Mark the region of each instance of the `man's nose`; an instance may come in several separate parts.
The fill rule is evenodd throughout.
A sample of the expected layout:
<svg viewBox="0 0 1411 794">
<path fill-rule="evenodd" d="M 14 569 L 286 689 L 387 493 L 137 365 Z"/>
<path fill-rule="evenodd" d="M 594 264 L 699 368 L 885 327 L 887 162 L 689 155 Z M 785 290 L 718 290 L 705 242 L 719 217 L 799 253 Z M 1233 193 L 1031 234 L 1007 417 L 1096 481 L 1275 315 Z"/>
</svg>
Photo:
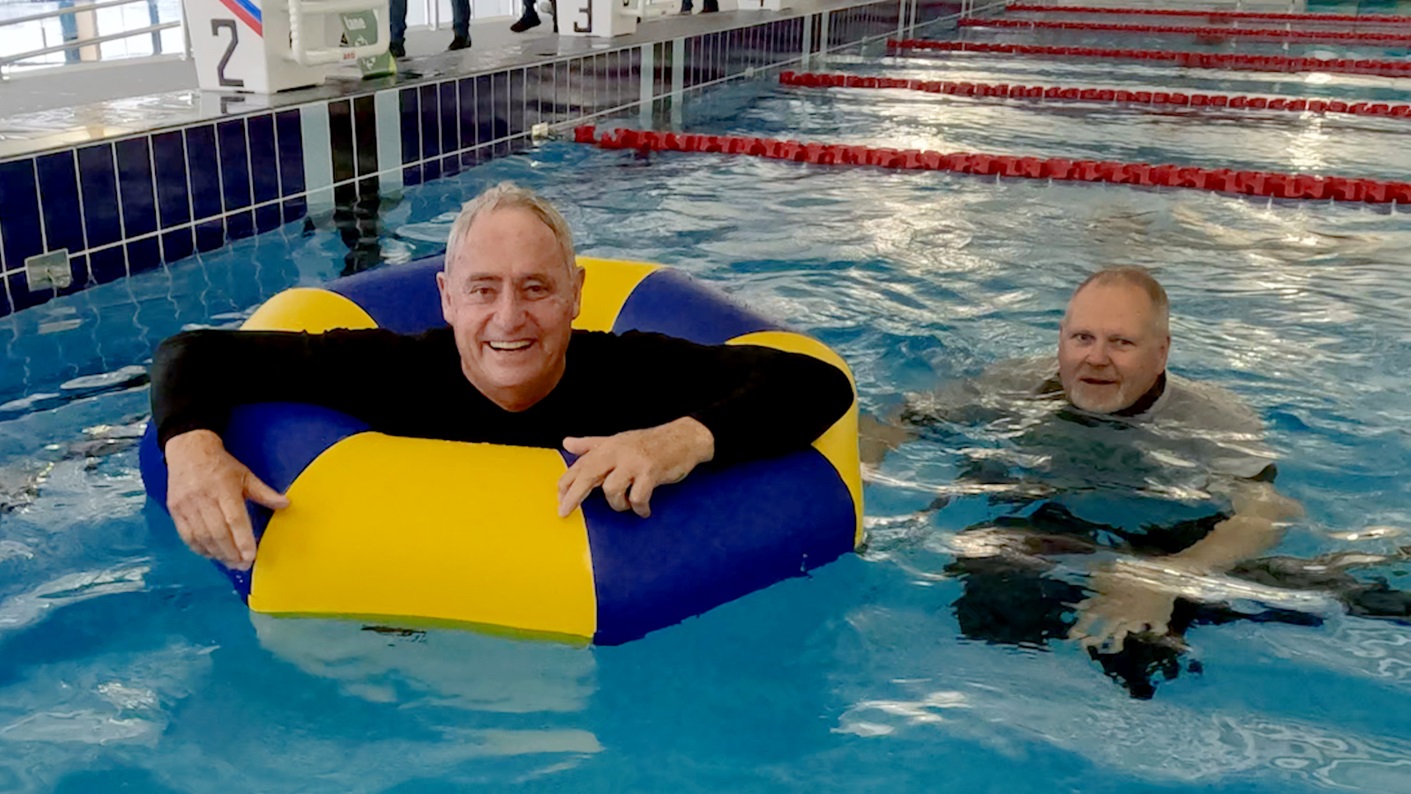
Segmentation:
<svg viewBox="0 0 1411 794">
<path fill-rule="evenodd" d="M 1086 358 L 1087 363 L 1093 366 L 1107 366 L 1110 362 L 1110 358 L 1107 343 L 1100 340 L 1090 346 Z"/>
<path fill-rule="evenodd" d="M 497 323 L 502 326 L 502 330 L 512 330 L 522 323 L 526 314 L 526 305 L 515 290 L 504 290 L 496 302 L 494 309 L 494 316 Z"/>
</svg>

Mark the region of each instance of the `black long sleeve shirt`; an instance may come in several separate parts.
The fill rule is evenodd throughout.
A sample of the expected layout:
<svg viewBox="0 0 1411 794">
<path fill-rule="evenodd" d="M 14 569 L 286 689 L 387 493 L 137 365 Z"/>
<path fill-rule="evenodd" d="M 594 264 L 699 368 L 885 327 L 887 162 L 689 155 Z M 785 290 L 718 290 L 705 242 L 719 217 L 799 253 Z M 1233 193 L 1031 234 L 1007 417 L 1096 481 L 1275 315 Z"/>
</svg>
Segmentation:
<svg viewBox="0 0 1411 794">
<path fill-rule="evenodd" d="M 523 412 L 505 411 L 479 392 L 465 377 L 451 329 L 443 328 L 412 336 L 381 330 L 338 330 L 323 334 L 203 330 L 180 333 L 159 345 L 152 369 L 152 407 L 161 449 L 172 436 L 200 428 L 221 433 L 234 405 L 283 400 L 316 404 L 349 414 L 390 435 L 550 448 L 559 448 L 565 437 L 607 435 L 659 425 L 688 415 L 700 421 L 714 435 L 715 461 L 724 463 L 769 456 L 804 447 L 834 423 L 852 403 L 852 386 L 841 370 L 811 357 L 758 346 L 706 346 L 658 334 L 573 331 L 563 378 L 549 395 Z"/>
</svg>

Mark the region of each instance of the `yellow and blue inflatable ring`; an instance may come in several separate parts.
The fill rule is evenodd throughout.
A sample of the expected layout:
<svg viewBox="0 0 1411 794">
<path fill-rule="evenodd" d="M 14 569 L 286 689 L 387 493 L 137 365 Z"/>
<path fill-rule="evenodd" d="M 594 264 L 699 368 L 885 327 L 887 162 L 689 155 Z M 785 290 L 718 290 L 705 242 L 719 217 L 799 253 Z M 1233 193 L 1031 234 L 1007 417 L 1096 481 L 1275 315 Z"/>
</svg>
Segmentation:
<svg viewBox="0 0 1411 794">
<path fill-rule="evenodd" d="M 703 466 L 682 482 L 656 491 L 650 520 L 612 510 L 598 493 L 567 518 L 558 518 L 556 484 L 571 459 L 563 451 L 386 436 L 347 415 L 316 406 L 283 403 L 240 406 L 225 432 L 226 447 L 271 486 L 288 492 L 292 506 L 275 514 L 251 505 L 260 548 L 252 572 L 224 570 L 253 611 L 272 614 L 349 617 L 423 625 L 449 623 L 598 644 L 625 642 L 836 559 L 862 541 L 856 402 L 808 451 L 725 467 Z M 815 339 L 787 331 L 672 269 L 653 265 L 579 258 L 588 271 L 577 329 L 654 331 L 709 344 L 758 344 L 812 355 L 849 372 L 842 359 Z M 338 280 L 323 288 L 294 288 L 272 297 L 244 324 L 245 329 L 326 331 L 335 328 L 385 328 L 409 334 L 444 325 L 434 275 L 443 262 L 437 257 Z M 141 453 L 144 482 L 156 503 L 165 505 L 166 469 L 150 428 Z"/>
</svg>

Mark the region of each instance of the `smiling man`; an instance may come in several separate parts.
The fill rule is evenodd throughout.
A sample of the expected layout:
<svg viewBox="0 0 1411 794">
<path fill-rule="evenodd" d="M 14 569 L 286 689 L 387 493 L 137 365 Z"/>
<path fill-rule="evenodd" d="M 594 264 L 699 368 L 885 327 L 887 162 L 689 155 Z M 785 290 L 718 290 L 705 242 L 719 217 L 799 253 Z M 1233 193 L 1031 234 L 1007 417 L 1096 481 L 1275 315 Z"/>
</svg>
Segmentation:
<svg viewBox="0 0 1411 794">
<path fill-rule="evenodd" d="M 251 566 L 257 549 L 245 508 L 247 498 L 278 510 L 289 503 L 225 450 L 220 434 L 234 405 L 289 400 L 322 405 L 359 417 L 378 431 L 394 435 L 563 449 L 579 456 L 559 483 L 559 513 L 566 516 L 599 486 L 612 508 L 648 516 L 654 488 L 679 481 L 703 462 L 728 463 L 803 449 L 832 425 L 852 404 L 852 385 L 839 369 L 807 356 L 749 345 L 705 346 L 657 334 L 574 331 L 586 273 L 577 266 L 568 224 L 551 205 L 527 190 L 504 182 L 467 204 L 451 229 L 445 265 L 437 280 L 446 327 L 411 337 L 384 330 L 340 330 L 323 334 L 204 330 L 180 333 L 160 345 L 152 369 L 153 418 L 169 469 L 168 507 L 183 540 L 197 552 L 239 569 Z"/>
<path fill-rule="evenodd" d="M 1065 636 L 1082 642 L 1110 675 L 1142 698 L 1154 691 L 1153 677 L 1175 676 L 1184 633 L 1193 621 L 1238 619 L 1227 611 L 1201 609 L 1180 597 L 1213 575 L 1246 575 L 1244 564 L 1279 542 L 1282 522 L 1299 514 L 1300 506 L 1273 490 L 1275 470 L 1259 418 L 1228 390 L 1168 373 L 1169 303 L 1164 287 L 1143 267 L 1112 267 L 1094 273 L 1074 290 L 1060 324 L 1057 357 L 1000 362 L 972 381 L 948 384 L 930 393 L 911 395 L 890 424 L 863 418 L 863 462 L 876 466 L 887 450 L 912 437 L 935 438 L 961 458 L 959 479 L 929 509 L 955 506 L 960 515 L 992 514 L 954 536 L 955 560 L 946 569 L 963 581 L 963 593 L 954 606 L 963 633 L 975 639 L 1032 646 Z M 1076 560 L 1091 560 L 1083 586 L 1069 581 Z M 989 503 L 970 510 L 958 504 L 977 497 Z"/>
</svg>

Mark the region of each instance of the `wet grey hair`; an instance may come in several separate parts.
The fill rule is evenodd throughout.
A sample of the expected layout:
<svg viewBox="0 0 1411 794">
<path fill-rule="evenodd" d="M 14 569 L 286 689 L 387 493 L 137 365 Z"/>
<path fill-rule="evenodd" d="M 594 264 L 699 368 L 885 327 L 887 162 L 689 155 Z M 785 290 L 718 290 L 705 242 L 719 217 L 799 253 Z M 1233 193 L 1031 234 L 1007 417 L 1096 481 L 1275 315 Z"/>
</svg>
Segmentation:
<svg viewBox="0 0 1411 794">
<path fill-rule="evenodd" d="M 502 209 L 522 209 L 533 213 L 552 231 L 562 250 L 566 267 L 572 272 L 576 266 L 576 262 L 571 231 L 565 218 L 546 200 L 531 190 L 506 181 L 488 188 L 463 206 L 453 224 L 448 238 L 444 269 L 448 274 L 453 266 L 463 255 L 464 242 L 473 223 L 480 217 Z"/>
<path fill-rule="evenodd" d="M 1142 290 L 1150 300 L 1153 309 L 1155 326 L 1160 333 L 1169 335 L 1169 301 L 1166 291 L 1148 269 L 1138 266 L 1114 266 L 1101 269 L 1088 276 L 1073 292 L 1069 302 L 1090 285 L 1121 285 L 1135 287 Z M 1067 321 L 1066 311 L 1063 322 Z"/>
</svg>

